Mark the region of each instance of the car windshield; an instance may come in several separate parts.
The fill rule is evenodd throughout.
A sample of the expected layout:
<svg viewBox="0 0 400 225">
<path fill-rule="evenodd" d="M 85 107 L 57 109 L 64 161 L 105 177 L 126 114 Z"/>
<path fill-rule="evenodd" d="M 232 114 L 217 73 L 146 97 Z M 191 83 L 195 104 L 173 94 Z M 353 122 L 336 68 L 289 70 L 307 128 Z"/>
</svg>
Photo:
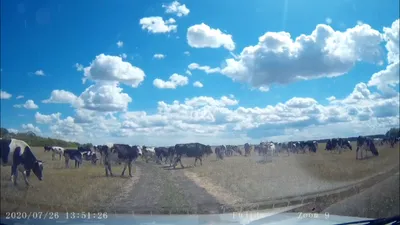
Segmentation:
<svg viewBox="0 0 400 225">
<path fill-rule="evenodd" d="M 399 0 L 376 1 L 256 0 L 149 1 L 41 0 L 3 0 L 1 8 L 1 210 L 2 218 L 36 219 L 104 219 L 114 215 L 192 215 L 229 214 L 233 218 L 255 218 L 287 213 L 304 220 L 341 218 L 374 219 L 395 216 L 399 214 L 399 35 Z"/>
</svg>

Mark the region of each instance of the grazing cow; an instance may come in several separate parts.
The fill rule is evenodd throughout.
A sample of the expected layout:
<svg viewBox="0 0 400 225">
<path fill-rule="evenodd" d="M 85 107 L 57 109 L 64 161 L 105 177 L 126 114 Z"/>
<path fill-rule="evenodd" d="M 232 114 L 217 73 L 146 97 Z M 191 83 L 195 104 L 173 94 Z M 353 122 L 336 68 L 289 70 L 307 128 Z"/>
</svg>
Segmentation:
<svg viewBox="0 0 400 225">
<path fill-rule="evenodd" d="M 194 166 L 196 166 L 197 159 L 198 160 L 200 160 L 200 164 L 202 165 L 202 157 L 207 154 L 211 154 L 212 153 L 211 146 L 198 143 L 191 143 L 187 144 L 176 144 L 175 147 L 175 155 L 176 153 L 175 161 L 173 165 L 174 169 L 179 161 L 182 168 L 184 168 L 184 167 L 181 161 L 181 159 L 182 155 L 186 155 L 188 157 L 194 157 L 195 159 Z"/>
<path fill-rule="evenodd" d="M 11 180 L 16 186 L 17 184 L 18 171 L 22 173 L 26 185 L 29 186 L 28 178 L 30 175 L 31 171 L 35 174 L 37 178 L 41 181 L 43 180 L 43 162 L 37 159 L 34 155 L 29 145 L 25 142 L 21 140 L 15 139 L 0 139 L 0 153 L 1 163 L 4 165 L 11 165 Z"/>
<path fill-rule="evenodd" d="M 356 159 L 363 159 L 363 149 L 366 153 L 366 158 L 367 156 L 368 151 L 371 151 L 373 155 L 378 156 L 379 156 L 379 153 L 375 145 L 373 140 L 369 138 L 361 136 L 360 135 L 357 139 Z M 361 148 L 361 158 L 358 157 L 358 153 Z"/>
<path fill-rule="evenodd" d="M 348 149 L 352 150 L 351 142 L 347 140 L 343 139 L 342 140 L 341 147 L 347 149 L 345 148 L 350 148 Z"/>
<path fill-rule="evenodd" d="M 245 156 L 250 156 L 251 152 L 251 146 L 247 143 L 245 143 L 244 146 L 245 152 Z"/>
<path fill-rule="evenodd" d="M 132 162 L 138 158 L 139 154 L 139 147 L 137 146 L 131 146 L 124 144 L 115 144 L 109 149 L 107 148 L 104 159 L 104 161 L 106 176 L 110 175 L 113 176 L 111 168 L 111 162 L 113 159 L 112 154 L 116 155 L 119 162 L 124 162 L 124 167 L 121 176 L 124 176 L 125 171 L 127 166 L 128 166 L 128 168 L 129 176 L 132 177 L 131 166 L 132 168 Z"/>
<path fill-rule="evenodd" d="M 315 143 L 317 142 L 313 141 L 306 141 L 305 143 L 305 147 L 307 147 L 309 152 L 313 152 L 316 153 L 317 149 L 317 145 Z"/>
<path fill-rule="evenodd" d="M 51 146 L 50 149 L 51 147 L 52 155 L 52 160 L 56 159 L 55 158 L 55 155 L 59 155 L 59 159 L 60 161 L 64 151 L 64 148 L 57 146 Z"/>
<path fill-rule="evenodd" d="M 51 150 L 51 146 L 44 146 L 44 152 L 49 152 Z"/>
<path fill-rule="evenodd" d="M 339 152 L 340 155 L 341 153 L 341 147 L 339 145 L 339 140 L 335 138 L 333 138 L 329 140 L 328 139 L 325 150 L 333 152 Z"/>
</svg>

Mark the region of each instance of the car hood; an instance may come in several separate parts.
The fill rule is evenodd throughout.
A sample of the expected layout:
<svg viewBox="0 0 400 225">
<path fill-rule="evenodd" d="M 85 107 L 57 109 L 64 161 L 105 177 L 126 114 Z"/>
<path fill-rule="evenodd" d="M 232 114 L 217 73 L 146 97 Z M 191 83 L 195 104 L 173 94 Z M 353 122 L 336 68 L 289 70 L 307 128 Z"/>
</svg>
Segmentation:
<svg viewBox="0 0 400 225">
<path fill-rule="evenodd" d="M 351 217 L 334 215 L 310 213 L 287 213 L 286 211 L 290 210 L 299 206 L 291 206 L 293 207 L 278 208 L 267 210 L 254 211 L 241 213 L 206 214 L 196 215 L 148 215 L 114 214 L 108 213 L 106 219 L 66 219 L 65 214 L 60 213 L 58 221 L 52 220 L 36 220 L 32 219 L 28 220 L 14 220 L 1 218 L 1 223 L 9 225 L 14 224 L 51 225 L 55 224 L 76 225 L 84 225 L 88 224 L 93 225 L 132 225 L 136 224 L 145 225 L 229 225 L 252 225 L 275 224 L 285 225 L 290 224 L 315 225 L 335 224 L 370 219 L 370 218 Z"/>
</svg>

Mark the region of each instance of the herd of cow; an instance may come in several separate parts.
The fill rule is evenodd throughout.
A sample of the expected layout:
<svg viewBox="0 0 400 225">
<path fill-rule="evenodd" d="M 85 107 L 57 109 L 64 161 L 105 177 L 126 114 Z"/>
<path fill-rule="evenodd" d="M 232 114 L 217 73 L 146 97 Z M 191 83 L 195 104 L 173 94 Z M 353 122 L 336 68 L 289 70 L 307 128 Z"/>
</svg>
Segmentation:
<svg viewBox="0 0 400 225">
<path fill-rule="evenodd" d="M 180 157 L 184 156 L 195 159 L 194 166 L 199 161 L 202 166 L 202 158 L 213 153 L 211 146 L 198 143 L 190 143 L 188 144 L 176 144 L 175 146 L 150 148 L 150 147 L 136 145 L 132 146 L 124 144 L 102 145 L 93 146 L 93 148 L 79 146 L 77 149 L 66 149 L 56 146 L 45 146 L 43 151 L 52 153 L 52 160 L 55 160 L 57 155 L 59 160 L 64 156 L 66 169 L 69 167 L 69 160 L 74 160 L 76 169 L 78 169 L 83 160 L 88 161 L 95 165 L 98 161 L 105 166 L 105 176 L 113 176 L 111 165 L 115 163 L 119 164 L 124 163 L 124 167 L 121 175 L 123 177 L 127 166 L 129 172 L 129 176 L 132 176 L 131 166 L 134 161 L 139 157 L 143 158 L 147 162 L 152 158 L 158 163 L 164 162 L 175 168 L 178 163 L 184 168 Z M 11 180 L 16 186 L 18 171 L 20 171 L 24 178 L 26 185 L 29 185 L 28 178 L 32 170 L 39 180 L 43 180 L 43 162 L 35 157 L 29 145 L 25 141 L 14 139 L 0 139 L 0 145 L 1 151 L 0 157 L 3 165 L 7 164 L 11 165 Z M 294 153 L 307 152 L 316 153 L 318 148 L 318 141 L 301 141 L 284 143 L 262 142 L 257 145 L 251 145 L 248 143 L 244 144 L 245 157 L 250 156 L 252 150 L 256 152 L 266 160 L 268 156 L 274 156 L 281 152 Z M 375 145 L 391 144 L 392 149 L 399 140 L 398 138 L 391 138 L 376 140 L 367 137 L 359 136 L 357 139 L 356 160 L 363 158 L 363 151 L 367 152 L 369 151 L 376 156 L 380 155 Z M 345 149 L 353 150 L 349 140 L 341 138 L 334 138 L 327 141 L 325 150 L 340 153 Z M 222 160 L 226 157 L 231 156 L 235 153 L 239 155 L 243 155 L 240 147 L 231 145 L 221 145 L 215 147 L 214 152 L 218 160 Z M 361 157 L 358 156 L 361 149 Z"/>
</svg>

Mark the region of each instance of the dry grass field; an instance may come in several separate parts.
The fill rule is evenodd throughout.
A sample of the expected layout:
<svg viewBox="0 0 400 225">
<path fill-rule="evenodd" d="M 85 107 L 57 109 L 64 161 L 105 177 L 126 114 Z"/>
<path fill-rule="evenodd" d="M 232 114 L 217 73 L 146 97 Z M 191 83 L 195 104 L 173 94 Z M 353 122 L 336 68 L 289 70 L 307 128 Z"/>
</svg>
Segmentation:
<svg viewBox="0 0 400 225">
<path fill-rule="evenodd" d="M 203 166 L 193 167 L 194 159 L 183 159 L 183 163 L 188 168 L 172 170 L 164 165 L 157 165 L 153 163 L 146 164 L 140 160 L 136 164 L 133 178 L 111 177 L 105 177 L 104 169 L 101 165 L 94 166 L 85 161 L 80 169 L 75 169 L 72 161 L 69 169 L 64 168 L 64 160 L 51 160 L 51 153 L 44 153 L 42 146 L 33 148 L 36 156 L 45 162 L 44 179 L 40 183 L 33 174 L 30 180 L 32 187 L 26 188 L 21 175 L 19 175 L 18 186 L 14 187 L 10 180 L 10 167 L 1 167 L 1 212 L 26 209 L 37 210 L 76 211 L 103 210 L 122 205 L 127 209 L 131 207 L 149 207 L 156 204 L 163 207 L 194 206 L 203 202 L 213 201 L 225 203 L 251 202 L 326 190 L 346 185 L 399 164 L 399 155 L 398 144 L 393 149 L 386 146 L 379 146 L 380 156 L 362 160 L 355 160 L 355 151 L 346 151 L 341 154 L 330 153 L 323 150 L 325 146 L 321 143 L 317 153 L 293 154 L 289 156 L 285 153 L 273 158 L 271 162 L 261 163 L 253 151 L 251 157 L 232 156 L 218 162 L 213 154 L 203 160 Z M 118 176 L 122 171 L 122 166 L 113 166 L 113 173 Z"/>
<path fill-rule="evenodd" d="M 39 181 L 33 174 L 29 179 L 32 187 L 26 188 L 21 174 L 18 175 L 18 186 L 15 188 L 10 180 L 11 167 L 1 167 L 1 185 L 2 209 L 10 210 L 10 207 L 17 206 L 22 203 L 34 204 L 31 206 L 36 209 L 38 203 L 40 207 L 49 210 L 53 207 L 56 209 L 78 210 L 91 208 L 101 205 L 113 198 L 115 192 L 123 187 L 128 178 L 114 177 L 105 177 L 104 167 L 99 166 L 92 166 L 89 162 L 84 162 L 81 168 L 77 169 L 74 168 L 74 161 L 69 161 L 70 169 L 65 169 L 64 158 L 52 161 L 50 152 L 44 152 L 43 147 L 34 147 L 33 150 L 37 158 L 44 161 L 44 181 Z M 122 171 L 122 167 L 115 167 L 113 172 L 119 175 Z M 2 202 L 5 197 L 8 203 L 15 203 L 8 205 Z"/>
<path fill-rule="evenodd" d="M 360 160 L 355 159 L 355 153 L 356 145 L 352 142 L 353 150 L 347 150 L 340 154 L 324 151 L 326 144 L 320 144 L 317 153 L 294 154 L 280 153 L 279 156 L 272 158 L 271 162 L 261 163 L 260 160 L 253 151 L 252 157 L 247 158 L 238 156 L 224 158 L 222 161 L 217 161 L 215 155 L 210 156 L 203 162 L 203 166 L 191 167 L 184 171 L 193 178 L 204 182 L 202 186 L 207 187 L 207 183 L 211 183 L 216 184 L 221 187 L 221 191 L 225 191 L 231 193 L 238 198 L 244 199 L 251 202 L 260 201 L 281 197 L 294 196 L 307 193 L 318 192 L 333 189 L 359 181 L 362 179 L 370 176 L 399 164 L 399 147 L 398 143 L 394 148 L 390 148 L 386 145 L 377 147 L 380 153 L 379 157 L 369 157 L 368 159 Z M 193 165 L 193 159 L 185 159 L 183 163 L 187 165 Z M 368 156 L 372 155 L 369 151 Z"/>
</svg>

